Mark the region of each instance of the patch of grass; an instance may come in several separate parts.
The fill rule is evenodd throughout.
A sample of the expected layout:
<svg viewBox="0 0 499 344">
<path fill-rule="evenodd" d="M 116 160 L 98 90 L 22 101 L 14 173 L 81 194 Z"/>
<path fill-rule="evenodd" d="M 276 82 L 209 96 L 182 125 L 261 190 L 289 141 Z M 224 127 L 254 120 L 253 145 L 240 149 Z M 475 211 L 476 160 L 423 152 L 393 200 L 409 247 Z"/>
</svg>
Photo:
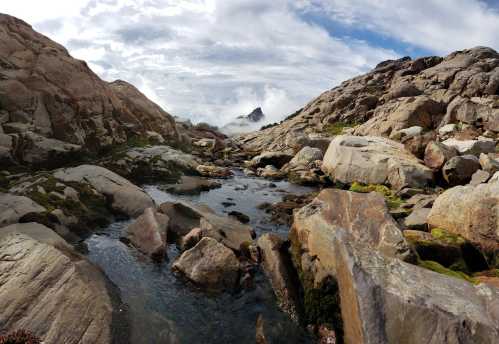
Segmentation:
<svg viewBox="0 0 499 344">
<path fill-rule="evenodd" d="M 384 185 L 374 184 L 365 185 L 357 182 L 353 182 L 348 190 L 354 192 L 365 193 L 376 192 L 382 195 L 385 199 L 388 209 L 396 209 L 400 207 L 404 202 L 401 198 L 397 196 L 391 189 Z"/>
<path fill-rule="evenodd" d="M 455 271 L 449 268 L 446 268 L 440 264 L 434 261 L 424 260 L 420 260 L 418 263 L 419 266 L 432 271 L 452 277 L 464 280 L 471 283 L 476 284 L 477 282 L 476 280 L 465 273 L 461 271 Z"/>
<path fill-rule="evenodd" d="M 344 129 L 349 128 L 355 127 L 358 123 L 351 123 L 338 121 L 324 126 L 323 131 L 324 132 L 331 136 L 341 135 L 343 133 Z"/>
</svg>

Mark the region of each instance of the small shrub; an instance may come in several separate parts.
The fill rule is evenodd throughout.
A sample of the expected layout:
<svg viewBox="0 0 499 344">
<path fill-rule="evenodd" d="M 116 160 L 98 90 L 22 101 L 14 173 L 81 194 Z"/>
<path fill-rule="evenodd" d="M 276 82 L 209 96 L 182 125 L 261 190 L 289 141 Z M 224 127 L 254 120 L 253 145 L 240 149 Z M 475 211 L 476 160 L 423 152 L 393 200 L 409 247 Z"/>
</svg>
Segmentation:
<svg viewBox="0 0 499 344">
<path fill-rule="evenodd" d="M 340 135 L 343 133 L 344 129 L 349 128 L 355 127 L 357 125 L 356 123 L 340 122 L 335 122 L 324 126 L 323 131 L 328 134 L 332 136 Z"/>
<path fill-rule="evenodd" d="M 23 330 L 19 330 L 10 333 L 4 336 L 0 336 L 0 344 L 40 344 L 41 340 L 32 334 L 31 332 Z"/>
</svg>

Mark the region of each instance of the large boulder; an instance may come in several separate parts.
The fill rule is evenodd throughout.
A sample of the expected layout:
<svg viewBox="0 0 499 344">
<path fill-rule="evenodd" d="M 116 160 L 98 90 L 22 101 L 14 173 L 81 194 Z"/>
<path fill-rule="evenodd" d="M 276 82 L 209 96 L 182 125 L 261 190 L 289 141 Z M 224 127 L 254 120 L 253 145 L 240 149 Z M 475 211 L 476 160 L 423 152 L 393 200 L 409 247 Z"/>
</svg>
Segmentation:
<svg viewBox="0 0 499 344">
<path fill-rule="evenodd" d="M 439 142 L 433 141 L 428 144 L 425 149 L 424 156 L 424 161 L 425 165 L 435 170 L 439 170 L 447 161 L 454 157 L 458 155 L 458 151 L 453 147 L 449 147 Z"/>
<path fill-rule="evenodd" d="M 122 213 L 128 216 L 136 217 L 142 214 L 146 208 L 153 207 L 155 203 L 150 196 L 146 194 L 143 190 L 126 179 L 102 167 L 93 165 L 79 165 L 81 166 L 70 168 L 57 170 L 52 174 L 55 178 L 64 182 L 88 183 L 97 191 L 107 197 L 111 200 L 111 206 L 114 210 Z"/>
<path fill-rule="evenodd" d="M 66 343 L 100 343 L 105 344 L 126 339 L 125 332 L 122 339 L 113 338 L 113 322 L 125 320 L 117 318 L 119 301 L 115 293 L 110 289 L 111 285 L 101 271 L 69 247 L 62 238 L 43 225 L 29 223 L 13 225 L 0 229 L 0 250 L 4 258 L 0 262 L 0 322 L 4 331 L 19 329 L 30 330 L 47 344 Z"/>
<path fill-rule="evenodd" d="M 433 179 L 432 171 L 411 154 L 405 150 L 404 146 L 398 143 L 382 137 L 361 137 L 342 135 L 333 139 L 324 157 L 322 167 L 323 171 L 337 181 L 344 183 L 360 182 L 366 184 L 389 184 L 396 189 L 400 189 L 406 186 L 413 187 L 424 187 L 431 183 Z"/>
<path fill-rule="evenodd" d="M 499 183 L 490 181 L 486 184 L 481 184 L 474 186 L 457 186 L 447 190 L 436 199 L 428 218 L 428 222 L 431 226 L 445 229 L 453 233 L 458 234 L 471 241 L 492 249 L 499 249 L 499 218 L 498 214 L 499 204 Z"/>
<path fill-rule="evenodd" d="M 496 343 L 499 335 L 499 289 L 487 286 L 483 284 L 476 286 L 466 281 L 453 278 L 390 258 L 368 248 L 356 246 L 338 237 L 331 242 L 331 235 L 328 241 L 334 248 L 329 251 L 329 260 L 334 260 L 340 297 L 345 343 L 442 343 L 448 344 L 459 343 L 480 343 L 489 344 Z"/>
<path fill-rule="evenodd" d="M 169 227 L 169 231 L 177 240 L 186 235 L 194 228 L 200 228 L 202 237 L 209 237 L 215 239 L 238 253 L 244 245 L 252 241 L 252 231 L 250 226 L 245 225 L 230 217 L 226 217 L 215 214 L 213 210 L 204 205 L 196 205 L 183 202 L 165 202 L 159 206 L 159 211 L 166 215 L 170 218 Z"/>
<path fill-rule="evenodd" d="M 467 184 L 471 179 L 474 173 L 478 171 L 481 166 L 477 157 L 473 155 L 465 155 L 461 156 L 456 156 L 452 158 L 446 162 L 442 169 L 442 173 L 445 180 L 451 185 L 458 185 Z"/>
<path fill-rule="evenodd" d="M 307 146 L 308 147 L 303 147 L 293 158 L 289 163 L 289 167 L 303 166 L 307 166 L 315 161 L 324 159 L 323 158 L 323 151 L 318 148 L 309 147 Z"/>
<path fill-rule="evenodd" d="M 293 320 L 298 321 L 301 314 L 299 299 L 299 292 L 295 283 L 297 276 L 294 275 L 286 241 L 274 234 L 270 233 L 266 233 L 259 238 L 257 244 L 260 249 L 264 271 L 270 281 L 275 294 L 278 300 L 281 309 L 290 315 Z"/>
<path fill-rule="evenodd" d="M 442 142 L 442 144 L 455 149 L 462 155 L 473 155 L 478 156 L 483 153 L 491 153 L 495 151 L 496 143 L 494 140 L 488 139 L 483 138 L 474 140 L 459 140 L 454 138 L 450 138 Z"/>
<path fill-rule="evenodd" d="M 3 43 L 0 48 L 1 64 L 0 100 L 3 115 L 1 125 L 6 133 L 18 134 L 22 144 L 18 145 L 19 150 L 15 156 L 23 163 L 54 163 L 53 157 L 63 158 L 72 157 L 70 153 L 82 148 L 96 152 L 107 146 L 124 143 L 133 135 L 143 135 L 149 130 L 159 130 L 159 134 L 176 141 L 177 134 L 172 117 L 163 111 L 130 85 L 120 82 L 110 85 L 93 73 L 86 63 L 71 57 L 65 48 L 46 37 L 34 31 L 31 26 L 16 18 L 2 14 L 0 18 L 0 39 Z"/>
<path fill-rule="evenodd" d="M 198 285 L 213 291 L 231 291 L 236 287 L 239 274 L 239 262 L 233 251 L 228 248 L 214 239 L 206 237 L 199 241 L 194 247 L 184 252 L 173 264 L 172 269 L 181 273 L 190 280 Z"/>
<path fill-rule="evenodd" d="M 198 174 L 197 169 L 199 164 L 194 156 L 190 154 L 182 152 L 165 145 L 153 145 L 155 146 L 138 147 L 132 148 L 119 153 L 115 154 L 110 158 L 103 161 L 102 165 L 126 178 L 141 182 L 160 179 L 165 180 L 176 180 L 183 174 Z"/>
<path fill-rule="evenodd" d="M 169 219 L 168 216 L 158 212 L 152 208 L 147 208 L 142 215 L 137 218 L 127 229 L 127 237 L 130 241 L 137 249 L 156 260 L 161 261 L 165 255 L 167 239 L 167 231 Z"/>
<path fill-rule="evenodd" d="M 0 193 L 0 226 L 5 226 L 11 224 L 17 223 L 24 216 L 28 214 L 35 213 L 43 213 L 47 211 L 47 209 L 38 204 L 29 198 L 24 196 L 19 196 L 11 194 L 5 193 Z"/>
</svg>

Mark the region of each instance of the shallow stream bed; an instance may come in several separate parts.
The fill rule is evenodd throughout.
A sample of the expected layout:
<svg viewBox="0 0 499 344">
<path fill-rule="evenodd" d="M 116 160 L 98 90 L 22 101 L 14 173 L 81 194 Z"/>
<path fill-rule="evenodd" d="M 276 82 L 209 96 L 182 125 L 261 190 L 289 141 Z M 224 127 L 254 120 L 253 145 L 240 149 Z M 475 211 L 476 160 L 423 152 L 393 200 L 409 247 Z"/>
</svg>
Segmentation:
<svg viewBox="0 0 499 344">
<path fill-rule="evenodd" d="M 257 318 L 260 313 L 270 327 L 274 342 L 291 343 L 309 343 L 310 339 L 304 331 L 279 310 L 272 290 L 261 271 L 255 275 L 255 288 L 242 290 L 234 294 L 225 293 L 214 295 L 207 294 L 171 272 L 171 264 L 179 253 L 175 245 L 168 245 L 168 260 L 160 264 L 154 263 L 133 248 L 126 245 L 119 240 L 130 221 L 118 221 L 87 239 L 88 258 L 103 269 L 112 282 L 120 289 L 122 299 L 128 308 L 131 335 L 130 342 L 134 344 L 178 343 L 255 343 L 255 327 Z M 223 187 L 195 196 L 179 196 L 166 193 L 160 190 L 157 185 L 145 185 L 145 189 L 158 204 L 168 201 L 181 200 L 206 204 L 220 214 L 225 214 L 233 210 L 241 212 L 250 217 L 250 224 L 258 235 L 269 231 L 283 235 L 287 235 L 288 227 L 270 224 L 264 211 L 256 207 L 263 202 L 279 202 L 286 193 L 301 194 L 311 192 L 312 188 L 297 186 L 284 181 L 274 182 L 275 187 L 269 187 L 270 181 L 246 176 L 239 171 L 235 171 L 234 179 L 221 180 Z M 234 203 L 230 206 L 223 206 L 223 202 Z"/>
</svg>

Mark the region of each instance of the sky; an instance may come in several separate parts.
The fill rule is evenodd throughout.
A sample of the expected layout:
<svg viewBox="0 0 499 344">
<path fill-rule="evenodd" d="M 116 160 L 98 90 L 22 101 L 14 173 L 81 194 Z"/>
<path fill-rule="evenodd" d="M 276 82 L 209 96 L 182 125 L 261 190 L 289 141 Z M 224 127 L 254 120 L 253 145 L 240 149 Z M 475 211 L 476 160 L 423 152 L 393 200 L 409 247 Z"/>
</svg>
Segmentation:
<svg viewBox="0 0 499 344">
<path fill-rule="evenodd" d="M 107 81 L 121 79 L 130 82 L 171 114 L 220 126 L 241 115 L 247 114 L 257 107 L 261 107 L 267 116 L 267 122 L 275 122 L 294 112 L 325 91 L 350 78 L 368 71 L 381 61 L 408 56 L 446 55 L 451 52 L 481 45 L 499 50 L 499 0 L 282 0 L 0 0 L 0 12 L 10 14 L 27 21 L 37 30 L 65 46 L 73 57 L 86 60 L 94 72 Z"/>
</svg>

